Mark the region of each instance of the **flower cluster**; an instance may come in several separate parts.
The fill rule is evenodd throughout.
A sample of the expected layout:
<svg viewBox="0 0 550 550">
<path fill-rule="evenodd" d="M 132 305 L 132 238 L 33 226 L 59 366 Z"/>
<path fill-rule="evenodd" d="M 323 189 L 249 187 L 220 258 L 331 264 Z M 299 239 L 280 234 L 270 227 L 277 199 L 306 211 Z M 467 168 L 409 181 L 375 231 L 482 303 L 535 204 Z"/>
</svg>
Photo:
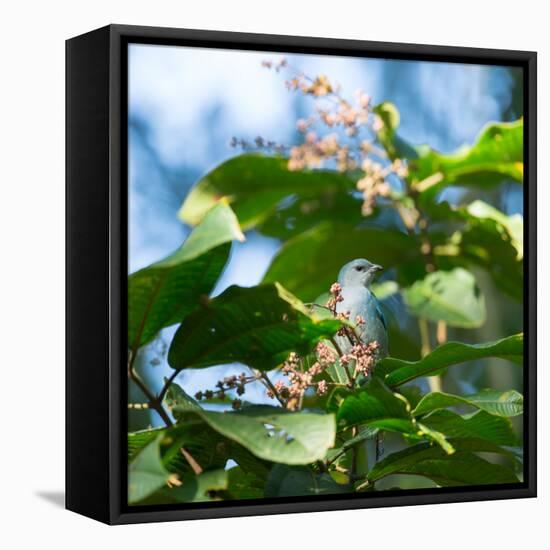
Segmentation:
<svg viewBox="0 0 550 550">
<path fill-rule="evenodd" d="M 326 307 L 330 309 L 335 316 L 336 314 L 336 307 L 338 303 L 343 301 L 344 299 L 342 295 L 342 288 L 340 284 L 336 282 L 332 284 L 329 291 L 331 296 L 327 302 Z"/>
<path fill-rule="evenodd" d="M 288 384 L 283 380 L 278 380 L 273 386 L 274 391 L 268 388 L 267 395 L 272 398 L 278 397 L 284 404 L 287 409 L 292 410 L 300 409 L 304 394 L 309 388 L 313 388 L 318 395 L 326 395 L 330 384 L 324 379 L 314 379 L 325 372 L 327 367 L 333 364 L 339 355 L 327 344 L 323 342 L 319 342 L 316 347 L 316 356 L 317 360 L 309 368 L 304 369 L 302 360 L 296 353 L 292 352 L 284 363 L 282 369 L 282 373 L 288 378 Z"/>
<path fill-rule="evenodd" d="M 391 187 L 386 178 L 391 174 L 395 174 L 399 177 L 404 177 L 408 174 L 406 165 L 398 158 L 393 162 L 385 167 L 380 163 L 372 161 L 370 158 L 365 158 L 362 164 L 363 177 L 356 182 L 357 189 L 362 193 L 363 199 L 362 212 L 365 217 L 372 213 L 378 197 L 388 197 L 391 192 Z"/>
<path fill-rule="evenodd" d="M 344 98 L 340 93 L 339 86 L 331 82 L 326 75 L 319 75 L 313 78 L 295 70 L 284 60 L 278 62 L 266 61 L 261 64 L 265 67 L 273 68 L 278 72 L 285 67 L 294 73 L 294 76 L 286 81 L 287 89 L 311 96 L 316 100 L 315 112 L 311 117 L 299 119 L 296 126 L 299 132 L 304 135 L 303 143 L 291 147 L 288 152 L 288 169 L 292 171 L 321 168 L 328 162 L 332 162 L 340 172 L 349 172 L 361 169 L 362 175 L 356 184 L 363 197 L 362 213 L 365 217 L 371 215 L 379 198 L 388 197 L 391 193 L 391 188 L 387 177 L 392 173 L 401 178 L 407 177 L 407 166 L 398 158 L 391 163 L 374 162 L 371 157 L 387 159 L 386 153 L 375 145 L 378 136 L 384 129 L 384 122 L 373 108 L 370 96 L 361 90 L 357 90 L 353 101 Z M 342 140 L 334 131 L 339 129 L 346 137 Z M 322 129 L 331 129 L 329 134 L 322 135 Z M 277 151 L 284 151 L 279 145 Z"/>
<path fill-rule="evenodd" d="M 376 362 L 380 346 L 378 342 L 374 341 L 369 343 L 359 343 L 354 345 L 351 349 L 349 353 L 343 355 L 340 360 L 343 365 L 347 365 L 354 361 L 355 367 L 354 378 L 360 374 L 367 376 L 370 374 Z"/>
</svg>

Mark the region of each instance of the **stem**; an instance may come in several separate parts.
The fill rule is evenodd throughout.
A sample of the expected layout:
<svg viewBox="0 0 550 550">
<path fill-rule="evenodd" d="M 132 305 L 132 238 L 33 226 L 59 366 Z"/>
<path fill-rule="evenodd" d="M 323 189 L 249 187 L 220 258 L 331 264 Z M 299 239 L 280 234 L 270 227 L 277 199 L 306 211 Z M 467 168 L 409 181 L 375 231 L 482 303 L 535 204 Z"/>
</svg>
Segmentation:
<svg viewBox="0 0 550 550">
<path fill-rule="evenodd" d="M 157 412 L 168 428 L 174 425 L 173 423 L 162 405 L 162 401 L 151 392 L 135 370 L 134 365 L 137 354 L 135 350 L 130 352 L 128 364 L 128 376 L 142 391 L 149 401 L 149 406 Z M 183 455 L 196 475 L 202 473 L 202 469 L 198 463 L 186 449 L 182 446 L 180 450 Z M 166 391 L 169 385 L 168 380 L 162 390 Z M 176 376 L 172 375 L 172 379 Z"/>
<path fill-rule="evenodd" d="M 358 445 L 354 445 L 352 448 L 352 458 L 351 465 L 350 478 L 353 482 L 357 474 L 358 456 Z M 352 438 L 357 437 L 357 427 L 354 426 L 352 429 Z"/>
<path fill-rule="evenodd" d="M 168 379 L 166 379 L 165 383 L 158 395 L 158 400 L 161 404 L 163 402 L 165 395 L 169 388 L 172 383 L 179 373 L 179 371 L 175 370 Z"/>
<path fill-rule="evenodd" d="M 255 373 L 259 373 L 260 377 L 264 382 L 265 384 L 273 394 L 275 397 L 283 407 L 287 407 L 284 401 L 279 394 L 277 390 L 265 372 L 254 371 Z"/>
<path fill-rule="evenodd" d="M 431 352 L 431 347 L 428 321 L 424 318 L 418 318 L 418 324 L 420 333 L 421 343 L 421 356 L 424 357 Z"/>
<path fill-rule="evenodd" d="M 167 427 L 171 427 L 173 423 L 164 409 L 161 403 L 158 399 L 147 387 L 133 367 L 133 366 L 129 364 L 128 371 L 128 375 L 130 379 L 134 381 L 148 399 L 150 407 L 156 411 L 159 415 Z"/>
<path fill-rule="evenodd" d="M 354 379 L 349 368 L 348 364 L 339 363 L 343 366 L 349 381 L 347 385 L 351 388 L 353 388 L 354 383 Z M 337 343 L 334 337 L 331 337 L 330 340 L 333 345 L 335 348 L 340 358 L 344 355 L 341 349 Z"/>
<path fill-rule="evenodd" d="M 381 432 L 377 432 L 375 438 L 375 464 L 379 461 L 382 454 L 381 444 L 382 442 L 382 437 L 380 433 Z"/>
<path fill-rule="evenodd" d="M 422 346 L 421 344 L 421 353 L 422 357 L 423 357 L 430 353 L 431 349 L 429 329 L 428 321 L 424 318 L 418 318 Z M 436 375 L 432 376 L 427 376 L 427 379 L 429 386 L 431 392 L 442 392 L 442 380 L 440 375 Z"/>
<path fill-rule="evenodd" d="M 437 326 L 436 337 L 438 345 L 440 345 L 444 344 L 447 340 L 447 322 L 441 320 L 437 322 Z"/>
<path fill-rule="evenodd" d="M 183 447 L 181 447 L 180 450 L 181 453 L 184 457 L 190 466 L 193 470 L 195 474 L 195 475 L 199 475 L 203 472 L 202 468 L 189 452 Z"/>
</svg>

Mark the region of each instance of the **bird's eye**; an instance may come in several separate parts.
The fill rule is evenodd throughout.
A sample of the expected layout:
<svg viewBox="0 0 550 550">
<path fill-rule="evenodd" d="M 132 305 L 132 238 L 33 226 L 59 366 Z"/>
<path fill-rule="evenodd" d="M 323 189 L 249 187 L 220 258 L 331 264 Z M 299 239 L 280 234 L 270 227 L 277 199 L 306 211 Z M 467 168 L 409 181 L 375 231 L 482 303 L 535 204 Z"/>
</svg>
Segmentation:
<svg viewBox="0 0 550 550">
<path fill-rule="evenodd" d="M 357 266 L 355 269 L 358 271 L 363 271 L 364 268 L 361 266 Z"/>
</svg>

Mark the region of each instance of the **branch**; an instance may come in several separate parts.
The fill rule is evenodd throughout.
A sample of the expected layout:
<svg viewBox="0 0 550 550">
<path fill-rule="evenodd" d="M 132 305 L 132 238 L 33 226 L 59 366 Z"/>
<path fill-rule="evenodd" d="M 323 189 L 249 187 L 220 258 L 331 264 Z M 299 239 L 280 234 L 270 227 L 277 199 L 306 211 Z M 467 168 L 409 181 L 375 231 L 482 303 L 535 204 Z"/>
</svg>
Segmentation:
<svg viewBox="0 0 550 550">
<path fill-rule="evenodd" d="M 283 407 L 286 407 L 286 403 L 284 401 L 280 396 L 277 390 L 265 372 L 255 371 L 257 374 L 258 372 L 261 379 L 268 388 Z"/>
<path fill-rule="evenodd" d="M 175 370 L 168 379 L 165 380 L 165 383 L 158 395 L 158 401 L 162 404 L 163 401 L 167 391 L 179 373 L 180 371 Z"/>
</svg>

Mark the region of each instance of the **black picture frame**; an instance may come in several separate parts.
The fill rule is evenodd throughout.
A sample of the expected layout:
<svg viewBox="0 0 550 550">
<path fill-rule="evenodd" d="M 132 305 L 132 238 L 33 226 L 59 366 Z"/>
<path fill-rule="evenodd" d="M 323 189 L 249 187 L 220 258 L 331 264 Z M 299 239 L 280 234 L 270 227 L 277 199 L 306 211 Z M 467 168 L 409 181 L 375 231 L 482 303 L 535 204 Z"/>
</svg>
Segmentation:
<svg viewBox="0 0 550 550">
<path fill-rule="evenodd" d="M 110 25 L 66 41 L 66 508 L 109 524 L 115 524 L 394 506 L 532 497 L 536 496 L 536 193 L 537 57 L 535 52 L 407 44 L 118 25 Z M 525 267 L 524 304 L 525 350 L 524 389 L 526 399 L 524 440 L 525 460 L 524 482 L 515 485 L 397 491 L 388 491 L 378 494 L 360 494 L 234 502 L 219 502 L 177 506 L 128 507 L 126 503 L 127 481 L 126 439 L 127 399 L 126 366 L 127 216 L 127 47 L 130 42 L 198 47 L 285 52 L 519 66 L 524 70 L 524 147 L 525 169 L 524 217 Z"/>
</svg>

